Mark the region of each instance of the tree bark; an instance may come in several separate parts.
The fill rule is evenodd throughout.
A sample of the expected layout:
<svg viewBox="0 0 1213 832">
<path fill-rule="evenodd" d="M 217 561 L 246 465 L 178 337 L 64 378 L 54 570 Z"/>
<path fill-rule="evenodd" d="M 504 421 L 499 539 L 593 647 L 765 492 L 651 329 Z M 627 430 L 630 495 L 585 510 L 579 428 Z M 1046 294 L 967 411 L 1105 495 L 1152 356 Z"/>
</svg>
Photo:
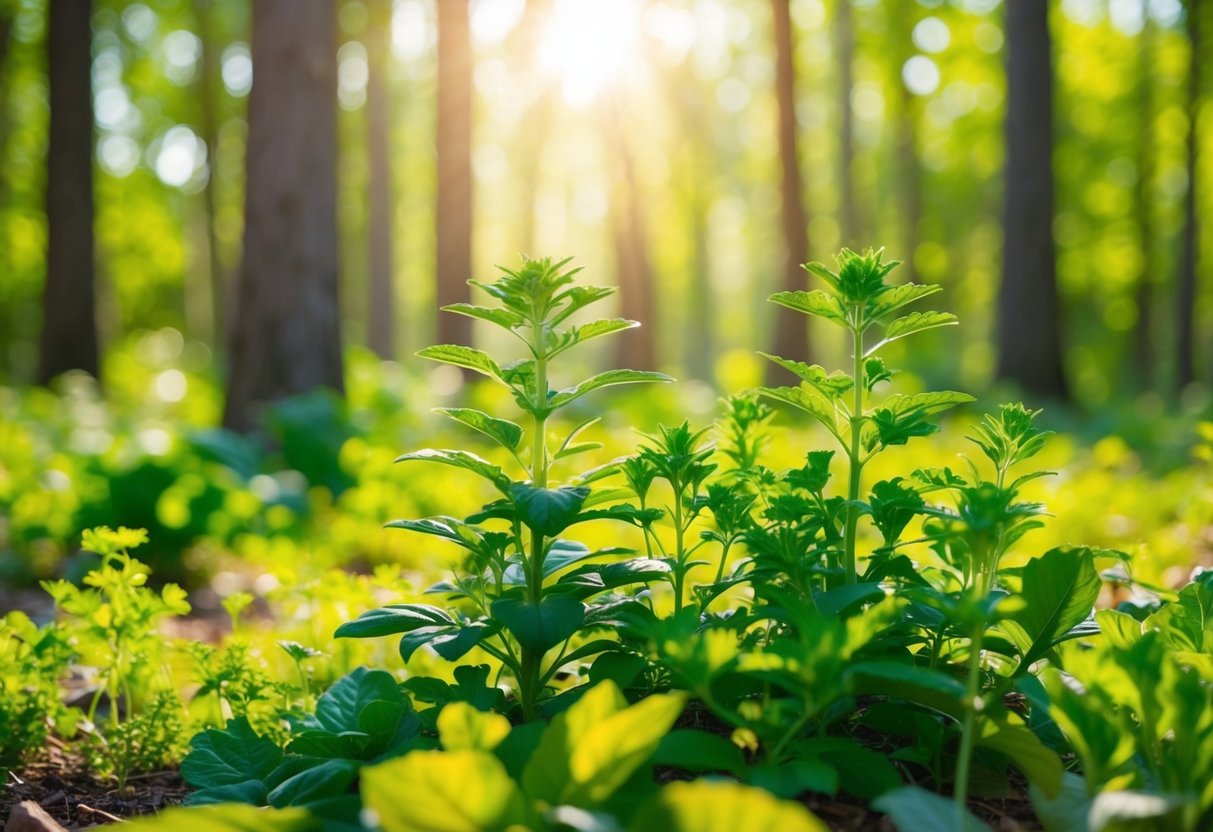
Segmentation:
<svg viewBox="0 0 1213 832">
<path fill-rule="evenodd" d="M 855 32 L 851 0 L 836 0 L 834 23 L 834 39 L 838 63 L 837 87 L 839 115 L 839 164 L 840 208 L 839 219 L 841 239 L 844 246 L 857 248 L 862 245 L 858 238 L 862 232 L 860 227 L 854 181 L 854 121 L 851 100 L 854 85 L 853 64 Z"/>
<path fill-rule="evenodd" d="M 209 342 L 218 349 L 226 341 L 224 313 L 228 279 L 220 251 L 216 226 L 217 204 L 218 148 L 219 119 L 216 111 L 218 83 L 221 72 L 216 52 L 218 45 L 214 30 L 214 0 L 195 0 L 194 8 L 201 47 L 197 92 L 199 97 L 200 117 L 200 135 L 207 148 L 207 178 L 203 192 L 210 300 Z"/>
<path fill-rule="evenodd" d="M 800 266 L 809 260 L 808 221 L 803 196 L 802 174 L 797 148 L 797 125 L 795 99 L 795 37 L 791 20 L 789 0 L 772 0 L 773 20 L 773 33 L 776 49 L 776 76 L 775 87 L 778 109 L 777 127 L 781 170 L 781 225 L 784 245 L 781 290 L 792 291 L 805 289 L 807 284 L 806 274 Z M 775 334 L 773 347 L 775 354 L 791 360 L 808 361 L 811 355 L 806 315 L 779 306 L 775 313 Z M 771 363 L 767 369 L 769 382 L 783 383 L 793 378 L 788 372 Z"/>
<path fill-rule="evenodd" d="M 1003 263 L 998 312 L 998 377 L 1016 382 L 1030 393 L 1065 400 L 1069 393 L 1064 373 L 1053 231 L 1054 206 L 1052 85 L 1048 0 L 1016 0 L 1005 5 L 1008 95 L 1005 128 L 1006 147 Z"/>
<path fill-rule="evenodd" d="M 1195 380 L 1195 309 L 1197 283 L 1196 270 L 1198 254 L 1199 220 L 1197 211 L 1198 135 L 1198 121 L 1200 100 L 1201 46 L 1201 0 L 1190 0 L 1186 5 L 1186 27 L 1190 50 L 1190 58 L 1186 109 L 1188 114 L 1189 128 L 1186 144 L 1186 171 L 1188 184 L 1184 201 L 1185 220 L 1182 235 L 1180 266 L 1176 289 L 1176 387 L 1181 391 Z"/>
<path fill-rule="evenodd" d="M 231 338 L 230 367 L 224 425 L 246 433 L 255 427 L 261 408 L 269 402 L 321 387 L 343 390 L 339 309 L 336 204 L 336 77 L 335 4 L 327 2 L 298 3 L 293 0 L 258 0 L 252 7 L 252 51 L 255 75 L 249 101 L 244 251 Z"/>
<path fill-rule="evenodd" d="M 47 45 L 50 112 L 46 201 L 48 232 L 47 272 L 43 302 L 44 313 L 37 378 L 44 385 L 57 375 L 75 368 L 99 376 L 99 354 L 95 302 L 93 162 L 93 116 L 91 86 L 91 0 L 51 0 L 48 15 Z"/>
<path fill-rule="evenodd" d="M 395 297 L 392 235 L 393 221 L 392 172 L 390 142 L 390 128 L 389 63 L 392 7 L 391 0 L 369 0 L 370 13 L 366 36 L 368 63 L 367 103 L 366 107 L 367 129 L 369 234 L 368 347 L 383 359 L 395 357 Z"/>
<path fill-rule="evenodd" d="M 473 186 L 471 164 L 472 98 L 472 60 L 468 0 L 441 0 L 438 4 L 437 135 L 437 219 L 436 298 L 439 306 L 471 300 L 467 281 L 472 277 Z M 443 314 L 438 316 L 437 340 L 442 343 L 470 344 L 472 335 L 471 319 L 461 315 Z"/>
</svg>

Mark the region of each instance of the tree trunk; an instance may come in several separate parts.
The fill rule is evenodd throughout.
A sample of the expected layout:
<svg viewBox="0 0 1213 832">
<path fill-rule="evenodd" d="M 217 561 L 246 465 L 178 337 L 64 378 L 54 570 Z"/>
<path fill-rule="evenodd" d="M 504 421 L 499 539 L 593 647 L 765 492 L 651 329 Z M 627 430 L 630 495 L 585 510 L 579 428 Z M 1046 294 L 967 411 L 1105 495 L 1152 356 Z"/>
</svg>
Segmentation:
<svg viewBox="0 0 1213 832">
<path fill-rule="evenodd" d="M 834 38 L 838 64 L 837 88 L 839 115 L 839 169 L 840 207 L 839 220 L 841 240 L 844 246 L 856 248 L 861 246 L 860 236 L 861 232 L 856 199 L 854 177 L 854 121 L 851 100 L 854 85 L 853 72 L 854 38 L 855 40 L 852 0 L 836 0 L 834 23 Z"/>
<path fill-rule="evenodd" d="M 472 63 L 468 0 L 441 0 L 438 4 L 437 153 L 437 224 L 436 297 L 439 306 L 470 301 L 470 291 L 467 282 L 472 276 L 472 250 L 473 186 L 471 164 L 472 99 Z M 461 315 L 443 314 L 438 316 L 437 340 L 442 343 L 469 344 L 472 336 L 471 319 Z"/>
<path fill-rule="evenodd" d="M 919 99 L 909 88 L 902 75 L 904 65 L 915 53 L 911 34 L 918 19 L 915 4 L 894 0 L 890 36 L 895 42 L 894 82 L 897 93 L 895 123 L 895 135 L 896 173 L 899 196 L 898 212 L 901 228 L 901 249 L 896 257 L 904 262 L 901 277 L 908 282 L 916 282 L 917 276 L 913 258 L 919 243 L 919 228 L 923 214 L 923 198 L 922 175 L 918 152 Z"/>
<path fill-rule="evenodd" d="M 44 313 L 37 378 L 42 385 L 65 371 L 77 369 L 99 376 L 99 362 L 95 299 L 93 165 L 93 116 L 91 86 L 91 0 L 51 0 L 48 15 L 48 70 L 50 113 L 46 199 L 48 230 L 47 272 L 43 304 Z"/>
<path fill-rule="evenodd" d="M 1177 389 L 1182 390 L 1195 380 L 1194 352 L 1195 330 L 1196 275 L 1199 227 L 1197 208 L 1197 186 L 1198 122 L 1200 98 L 1201 0 L 1190 0 L 1186 5 L 1190 57 L 1187 99 L 1187 109 L 1189 128 L 1186 145 L 1186 169 L 1188 185 L 1184 201 L 1185 220 L 1183 229 L 1180 267 L 1177 281 L 1176 380 Z"/>
<path fill-rule="evenodd" d="M 653 370 L 657 364 L 655 333 L 659 323 L 655 320 L 654 277 L 649 255 L 645 221 L 645 206 L 640 194 L 634 162 L 623 127 L 623 115 L 606 102 L 606 130 L 618 167 L 617 183 L 610 200 L 610 218 L 622 317 L 641 322 L 641 326 L 616 339 L 616 366 L 630 369 Z"/>
<path fill-rule="evenodd" d="M 205 230 L 208 264 L 210 304 L 210 342 L 217 351 L 226 340 L 224 315 L 227 293 L 227 277 L 220 253 L 216 225 L 217 205 L 218 151 L 219 118 L 216 111 L 218 79 L 222 76 L 216 52 L 218 44 L 214 30 L 214 0 L 195 0 L 195 12 L 201 48 L 199 65 L 198 88 L 200 111 L 200 135 L 207 148 L 208 175 L 203 192 L 205 215 Z"/>
<path fill-rule="evenodd" d="M 998 311 L 998 377 L 1016 382 L 1030 393 L 1064 400 L 1069 396 L 1063 366 L 1055 259 L 1055 243 L 1052 230 L 1054 211 L 1052 80 L 1047 0 L 1016 0 L 1005 5 L 1008 97 L 1005 130 L 1006 148 L 1003 265 Z"/>
<path fill-rule="evenodd" d="M 1155 366 L 1154 331 L 1152 319 L 1154 306 L 1154 230 L 1151 191 L 1154 167 L 1153 159 L 1154 151 L 1153 127 L 1154 123 L 1153 78 L 1155 54 L 1153 24 L 1147 10 L 1140 36 L 1138 81 L 1140 125 L 1137 150 L 1137 177 L 1135 193 L 1135 209 L 1141 255 L 1141 265 L 1136 288 L 1137 319 L 1134 331 L 1133 351 L 1140 390 L 1148 390 L 1154 387 Z"/>
<path fill-rule="evenodd" d="M 797 125 L 795 99 L 795 40 L 791 18 L 789 0 L 772 0 L 773 18 L 773 33 L 776 49 L 776 94 L 778 109 L 778 137 L 781 168 L 781 221 L 784 245 L 781 289 L 787 291 L 806 289 L 807 279 L 801 265 L 809 260 L 808 223 L 802 189 L 802 175 L 797 149 Z M 791 360 L 808 361 L 810 357 L 807 316 L 779 306 L 775 313 L 775 334 L 773 348 L 775 354 Z M 768 382 L 785 383 L 794 377 L 776 365 L 768 364 Z"/>
<path fill-rule="evenodd" d="M 298 3 L 293 0 L 258 0 L 252 7 L 252 51 L 255 75 L 249 100 L 244 249 L 229 355 L 230 370 L 224 425 L 244 432 L 254 428 L 263 404 L 320 387 L 343 390 L 338 285 L 336 202 L 336 78 L 335 5 L 329 2 Z"/>
<path fill-rule="evenodd" d="M 394 288 L 392 234 L 393 223 L 392 176 L 390 141 L 390 125 L 389 67 L 392 0 L 370 0 L 370 13 L 366 36 L 368 63 L 367 101 L 366 108 L 367 128 L 369 237 L 368 346 L 383 359 L 395 357 L 395 319 L 396 301 Z"/>
</svg>

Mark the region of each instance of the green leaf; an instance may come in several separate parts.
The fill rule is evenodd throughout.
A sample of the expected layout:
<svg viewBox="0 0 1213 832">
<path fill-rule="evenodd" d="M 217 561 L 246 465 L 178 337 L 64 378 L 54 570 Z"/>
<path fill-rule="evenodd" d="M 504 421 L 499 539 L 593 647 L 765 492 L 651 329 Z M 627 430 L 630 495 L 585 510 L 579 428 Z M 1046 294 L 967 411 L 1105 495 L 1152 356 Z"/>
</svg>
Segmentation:
<svg viewBox="0 0 1213 832">
<path fill-rule="evenodd" d="M 1064 772 L 1062 786 L 1056 797 L 1048 798 L 1038 787 L 1030 786 L 1029 791 L 1033 807 L 1046 832 L 1089 832 L 1088 817 L 1093 801 L 1087 790 L 1084 778 L 1071 772 Z"/>
<path fill-rule="evenodd" d="M 636 770 L 650 759 L 662 738 L 681 714 L 687 698 L 683 693 L 654 694 L 629 707 L 619 689 L 613 682 L 604 681 L 591 688 L 567 710 L 554 718 L 524 770 L 522 784 L 529 797 L 555 805 L 567 804 L 589 809 L 598 807 L 629 779 Z"/>
<path fill-rule="evenodd" d="M 760 351 L 758 354 L 768 359 L 797 376 L 823 396 L 831 400 L 838 399 L 853 387 L 854 383 L 850 376 L 840 370 L 829 374 L 821 365 L 809 365 L 803 362 L 786 359 Z"/>
<path fill-rule="evenodd" d="M 839 586 L 823 591 L 813 590 L 813 600 L 818 612 L 829 617 L 839 616 L 844 612 L 863 603 L 884 597 L 884 591 L 878 583 L 870 582 L 859 583 Z"/>
<path fill-rule="evenodd" d="M 470 452 L 459 450 L 435 449 L 425 449 L 407 453 L 396 458 L 394 462 L 411 461 L 429 461 L 438 462 L 471 471 L 488 480 L 502 492 L 507 494 L 511 481 L 501 468 Z"/>
<path fill-rule="evenodd" d="M 437 345 L 422 349 L 416 354 L 421 357 L 476 371 L 497 381 L 504 381 L 501 368 L 487 353 L 470 347 L 459 345 Z"/>
<path fill-rule="evenodd" d="M 481 306 L 464 303 L 457 303 L 440 307 L 445 311 L 486 321 L 508 330 L 512 330 L 524 325 L 526 321 L 522 316 L 507 309 Z"/>
<path fill-rule="evenodd" d="M 963 715 L 966 691 L 963 683 L 957 679 L 939 671 L 889 660 L 862 662 L 851 666 L 846 672 L 851 684 L 851 688 L 856 694 L 881 695 L 902 699 L 957 718 Z"/>
<path fill-rule="evenodd" d="M 739 777 L 743 776 L 746 769 L 746 761 L 741 749 L 725 737 L 697 730 L 674 730 L 662 738 L 651 760 L 656 765 L 673 767 L 694 773 L 721 771 L 730 773 Z"/>
<path fill-rule="evenodd" d="M 499 631 L 500 625 L 495 622 L 476 621 L 465 624 L 439 627 L 423 627 L 405 634 L 401 640 L 398 650 L 406 663 L 419 648 L 428 644 L 436 653 L 449 661 L 455 661 L 465 655 L 481 641 Z"/>
<path fill-rule="evenodd" d="M 608 386 L 636 383 L 672 382 L 673 378 L 660 372 L 618 369 L 599 373 L 573 387 L 561 390 L 550 399 L 549 407 L 553 410 L 567 405 L 589 392 Z"/>
<path fill-rule="evenodd" d="M 290 806 L 303 806 L 316 801 L 345 794 L 358 776 L 360 766 L 356 761 L 343 759 L 332 759 L 306 769 L 289 778 L 271 791 L 268 798 L 269 804 L 275 808 L 284 808 Z"/>
<path fill-rule="evenodd" d="M 533 828 L 524 798 L 500 761 L 489 752 L 470 751 L 415 751 L 402 758 L 362 770 L 361 789 L 364 805 L 377 817 L 382 832 L 492 832 L 516 824 L 521 828 Z"/>
<path fill-rule="evenodd" d="M 483 538 L 480 531 L 466 523 L 448 516 L 437 516 L 423 519 L 400 519 L 391 521 L 385 524 L 385 528 L 397 528 L 430 535 L 442 538 L 474 552 Z"/>
<path fill-rule="evenodd" d="M 756 390 L 759 395 L 788 404 L 806 412 L 837 436 L 836 413 L 834 406 L 825 397 L 813 390 L 807 390 L 802 387 L 761 387 Z"/>
<path fill-rule="evenodd" d="M 867 312 L 869 319 L 877 319 L 918 300 L 937 293 L 942 290 L 942 286 L 931 284 L 904 284 L 890 288 L 880 294 L 869 304 Z"/>
<path fill-rule="evenodd" d="M 443 748 L 447 751 L 491 751 L 505 739 L 512 729 L 509 720 L 498 714 L 480 711 L 467 702 L 452 702 L 443 708 L 437 719 L 437 727 Z"/>
<path fill-rule="evenodd" d="M 834 321 L 847 326 L 846 311 L 840 300 L 820 290 L 804 291 L 789 291 L 775 293 L 768 298 L 769 301 L 793 310 Z"/>
<path fill-rule="evenodd" d="M 491 608 L 492 616 L 508 629 L 525 649 L 543 653 L 570 637 L 581 625 L 585 611 L 584 605 L 574 598 L 563 595 L 552 595 L 543 599 L 538 605 L 526 598 L 515 596 L 502 597 L 493 602 Z"/>
<path fill-rule="evenodd" d="M 1061 761 L 1057 754 L 1043 745 L 1039 738 L 1016 716 L 1006 713 L 999 713 L 979 720 L 976 741 L 978 746 L 993 749 L 1007 756 L 1029 781 L 1052 798 L 1061 791 L 1063 770 Z"/>
<path fill-rule="evenodd" d="M 884 337 L 865 352 L 865 357 L 872 355 L 888 344 L 913 334 L 958 323 L 957 317 L 951 313 L 931 312 L 913 312 L 908 315 L 894 319 L 885 328 Z"/>
<path fill-rule="evenodd" d="M 689 783 L 672 783 L 663 788 L 659 794 L 643 806 L 629 825 L 629 832 L 752 832 L 826 832 L 828 827 L 797 802 L 779 800 L 762 789 L 729 782 L 702 780 Z"/>
<path fill-rule="evenodd" d="M 642 326 L 636 321 L 618 318 L 599 320 L 571 328 L 566 334 L 568 341 L 560 346 L 556 353 L 561 352 L 573 346 L 595 338 Z"/>
<path fill-rule="evenodd" d="M 237 804 L 224 804 L 195 808 L 173 808 L 155 816 L 130 821 L 123 824 L 124 832 L 179 832 L 184 829 L 193 832 L 323 832 L 323 822 L 302 809 L 275 810 Z"/>
<path fill-rule="evenodd" d="M 510 421 L 496 418 L 476 409 L 466 408 L 439 408 L 434 411 L 445 415 L 489 437 L 508 449 L 516 450 L 520 443 L 523 435 L 522 427 Z"/>
<path fill-rule="evenodd" d="M 906 786 L 882 795 L 873 804 L 874 808 L 889 815 L 899 832 L 919 832 L 924 829 L 936 832 L 989 832 L 989 827 L 976 818 L 967 808 L 957 806 L 955 802 L 939 795 L 915 786 Z"/>
<path fill-rule="evenodd" d="M 355 620 L 342 624 L 333 635 L 337 638 L 370 638 L 407 632 L 423 627 L 431 626 L 454 625 L 455 621 L 449 614 L 436 606 L 424 604 L 395 604 L 368 611 L 362 614 Z"/>
<path fill-rule="evenodd" d="M 1021 595 L 1026 603 L 999 625 L 1009 636 L 1020 652 L 1020 662 L 1015 672 L 1016 676 L 1026 672 L 1031 665 L 1040 659 L 1074 627 L 1081 623 L 1089 616 L 1102 586 L 1090 550 L 1083 548 L 1058 547 L 1050 550 L 1040 557 L 1031 560 L 1024 566 Z"/>
<path fill-rule="evenodd" d="M 527 483 L 517 483 L 510 488 L 509 495 L 517 511 L 517 516 L 531 531 L 544 537 L 555 537 L 574 521 L 590 491 L 587 487 L 563 487 L 556 489 L 539 488 Z"/>
<path fill-rule="evenodd" d="M 194 736 L 190 743 L 191 750 L 182 761 L 180 768 L 182 777 L 192 788 L 201 789 L 239 784 L 249 780 L 264 780 L 282 760 L 282 751 L 274 741 L 256 735 L 245 716 L 228 722 L 226 730 L 208 729 Z"/>
</svg>

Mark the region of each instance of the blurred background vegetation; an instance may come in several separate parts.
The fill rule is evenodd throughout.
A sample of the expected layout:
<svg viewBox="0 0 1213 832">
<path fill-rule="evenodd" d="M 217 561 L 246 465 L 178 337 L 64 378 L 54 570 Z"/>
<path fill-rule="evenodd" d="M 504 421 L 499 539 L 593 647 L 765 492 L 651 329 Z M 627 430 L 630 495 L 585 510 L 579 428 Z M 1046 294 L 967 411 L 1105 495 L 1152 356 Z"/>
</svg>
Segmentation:
<svg viewBox="0 0 1213 832">
<path fill-rule="evenodd" d="M 1211 196 L 1205 82 L 1209 4 L 1195 0 L 0 0 L 0 550 L 8 576 L 47 575 L 79 530 L 100 522 L 150 527 L 171 574 L 186 570 L 195 543 L 247 553 L 305 542 L 316 563 L 393 560 L 398 540 L 367 531 L 427 498 L 421 484 L 386 485 L 391 454 L 438 430 L 424 410 L 463 394 L 459 374 L 419 367 L 411 352 L 437 340 L 495 346 L 482 331 L 436 307 L 467 298 L 466 279 L 489 280 L 518 254 L 576 256 L 591 282 L 619 286 L 618 313 L 644 322 L 614 356 L 584 355 L 586 362 L 667 370 L 681 385 L 634 400 L 606 422 L 608 451 L 628 447 L 627 426 L 711 416 L 716 397 L 762 381 L 755 348 L 837 365 L 845 349 L 832 332 L 799 330 L 764 298 L 782 288 L 811 288 L 798 264 L 848 247 L 885 246 L 904 279 L 940 283 L 962 326 L 929 334 L 895 360 L 932 385 L 1050 405 L 1052 424 L 1079 434 L 1060 443 L 1058 466 L 1085 489 L 1068 501 L 1058 536 L 1111 544 L 1132 536 L 1166 552 L 1151 574 L 1195 563 L 1213 507 L 1203 463 L 1209 447 L 1196 425 L 1210 414 L 1213 343 L 1205 216 Z"/>
</svg>

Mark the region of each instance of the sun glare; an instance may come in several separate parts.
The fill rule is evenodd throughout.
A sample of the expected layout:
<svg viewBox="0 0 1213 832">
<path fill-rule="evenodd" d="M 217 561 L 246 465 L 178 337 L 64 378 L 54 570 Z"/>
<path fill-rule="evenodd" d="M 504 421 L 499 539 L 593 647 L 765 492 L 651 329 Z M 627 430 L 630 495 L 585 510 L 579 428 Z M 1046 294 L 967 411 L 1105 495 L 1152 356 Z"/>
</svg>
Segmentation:
<svg viewBox="0 0 1213 832">
<path fill-rule="evenodd" d="M 557 0 L 543 33 L 539 55 L 540 67 L 560 78 L 565 101 L 572 107 L 585 107 L 592 103 L 603 90 L 620 80 L 624 74 L 640 60 L 640 21 L 638 4 L 633 0 Z"/>
</svg>

